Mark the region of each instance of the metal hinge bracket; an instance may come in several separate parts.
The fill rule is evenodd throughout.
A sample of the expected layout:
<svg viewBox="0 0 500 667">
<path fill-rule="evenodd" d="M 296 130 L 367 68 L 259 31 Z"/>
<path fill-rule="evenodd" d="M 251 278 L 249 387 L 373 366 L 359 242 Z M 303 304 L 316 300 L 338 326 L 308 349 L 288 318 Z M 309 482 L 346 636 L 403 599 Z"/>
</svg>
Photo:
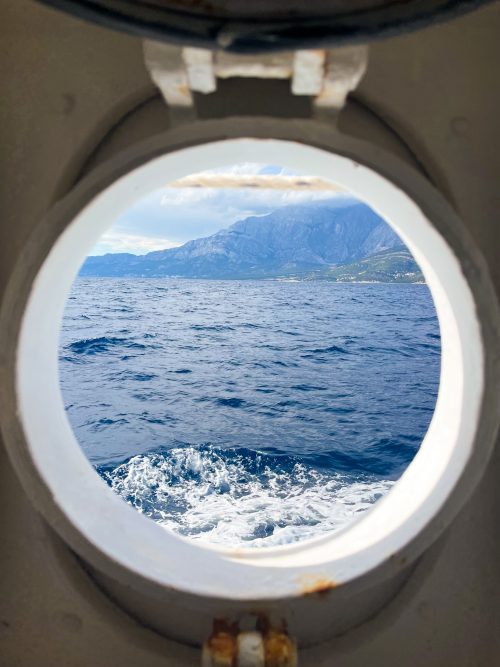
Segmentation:
<svg viewBox="0 0 500 667">
<path fill-rule="evenodd" d="M 312 115 L 336 115 L 343 108 L 348 94 L 357 87 L 366 70 L 368 58 L 368 47 L 364 45 L 344 47 L 326 50 L 320 49 L 257 55 L 242 55 L 188 47 L 182 48 L 159 42 L 145 40 L 144 45 L 145 63 L 152 79 L 160 90 L 169 108 L 180 111 L 187 119 L 194 115 L 193 93 L 209 94 L 217 92 L 218 80 L 232 78 L 282 79 L 290 81 L 290 88 L 293 95 L 312 97 Z"/>
</svg>

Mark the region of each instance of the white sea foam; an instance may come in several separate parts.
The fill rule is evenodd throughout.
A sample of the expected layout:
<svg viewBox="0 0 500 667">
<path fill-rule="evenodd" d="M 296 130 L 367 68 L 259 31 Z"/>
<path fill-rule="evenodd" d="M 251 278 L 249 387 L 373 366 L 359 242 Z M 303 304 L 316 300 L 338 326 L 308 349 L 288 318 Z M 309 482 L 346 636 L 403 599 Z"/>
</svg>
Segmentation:
<svg viewBox="0 0 500 667">
<path fill-rule="evenodd" d="M 339 529 L 372 507 L 375 502 L 389 491 L 394 482 L 320 470 L 292 457 L 270 456 L 247 451 L 215 449 L 209 446 L 198 448 L 189 446 L 135 457 L 104 474 L 113 489 L 140 511 L 168 529 L 196 540 L 227 546 L 272 546 L 301 540 Z"/>
</svg>

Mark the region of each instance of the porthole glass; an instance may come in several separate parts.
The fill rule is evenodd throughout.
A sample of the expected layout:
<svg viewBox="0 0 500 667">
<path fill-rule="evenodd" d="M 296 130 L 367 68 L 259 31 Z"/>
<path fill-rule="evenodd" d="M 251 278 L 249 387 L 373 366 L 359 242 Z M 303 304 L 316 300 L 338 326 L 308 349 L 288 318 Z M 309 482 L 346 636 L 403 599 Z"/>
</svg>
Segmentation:
<svg viewBox="0 0 500 667">
<path fill-rule="evenodd" d="M 430 424 L 438 392 L 441 352 L 439 326 L 433 298 L 418 264 L 400 236 L 371 206 L 336 181 L 334 170 L 329 179 L 271 163 L 244 162 L 190 174 L 151 191 L 105 222 L 109 225 L 81 266 L 67 302 L 61 330 L 59 371 L 66 412 L 81 448 L 96 471 L 119 496 L 148 518 L 184 537 L 223 548 L 280 546 L 335 532 L 358 520 L 388 493 L 416 455 Z"/>
</svg>

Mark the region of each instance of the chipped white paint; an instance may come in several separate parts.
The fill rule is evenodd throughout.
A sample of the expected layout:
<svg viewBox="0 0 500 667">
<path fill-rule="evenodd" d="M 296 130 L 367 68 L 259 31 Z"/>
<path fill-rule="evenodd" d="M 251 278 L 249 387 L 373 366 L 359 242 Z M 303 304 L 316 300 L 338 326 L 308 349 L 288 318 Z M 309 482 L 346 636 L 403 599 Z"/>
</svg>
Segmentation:
<svg viewBox="0 0 500 667">
<path fill-rule="evenodd" d="M 237 667 L 265 667 L 265 660 L 264 643 L 262 634 L 256 631 L 251 632 L 242 632 L 237 636 L 238 656 Z"/>
<path fill-rule="evenodd" d="M 204 49 L 187 47 L 182 49 L 182 57 L 186 66 L 188 83 L 191 90 L 206 94 L 214 92 L 217 87 L 213 64 L 214 53 Z"/>
<path fill-rule="evenodd" d="M 215 68 L 216 76 L 222 79 L 238 77 L 243 78 L 278 79 L 290 79 L 293 71 L 293 52 L 287 52 L 272 54 L 246 55 L 236 54 L 221 51 L 215 53 Z"/>
<path fill-rule="evenodd" d="M 368 60 L 368 47 L 364 45 L 334 49 L 327 52 L 326 68 L 321 92 L 316 98 L 314 104 L 318 110 L 340 110 L 344 105 L 348 94 L 355 89 L 366 71 Z"/>
<path fill-rule="evenodd" d="M 295 52 L 293 66 L 292 91 L 294 95 L 304 95 L 315 96 L 321 93 L 323 86 L 323 81 L 325 70 L 325 64 L 326 54 L 325 50 L 316 49 L 318 50 L 299 50 Z"/>
<path fill-rule="evenodd" d="M 207 94 L 215 92 L 217 88 L 217 79 L 248 78 L 290 80 L 291 90 L 294 95 L 314 97 L 314 108 L 321 113 L 327 110 L 336 113 L 342 108 L 349 93 L 355 89 L 367 68 L 368 49 L 365 45 L 327 50 L 317 49 L 273 54 L 245 55 L 211 51 L 198 48 L 181 48 L 157 42 L 146 40 L 144 44 L 145 63 L 152 79 L 161 91 L 165 100 L 170 107 L 188 108 L 193 106 L 192 91 Z"/>
<path fill-rule="evenodd" d="M 168 106 L 175 107 L 188 108 L 192 106 L 193 102 L 188 79 L 188 74 L 179 48 L 168 44 L 149 40 L 143 42 L 144 59 L 146 67 L 154 83 L 160 90 Z"/>
</svg>

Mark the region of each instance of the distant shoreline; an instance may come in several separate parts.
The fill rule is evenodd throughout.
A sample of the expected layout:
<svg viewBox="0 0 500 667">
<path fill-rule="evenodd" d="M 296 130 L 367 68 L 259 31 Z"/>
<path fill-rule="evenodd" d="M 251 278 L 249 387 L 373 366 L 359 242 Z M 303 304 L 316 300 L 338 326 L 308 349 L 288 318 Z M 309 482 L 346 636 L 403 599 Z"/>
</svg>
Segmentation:
<svg viewBox="0 0 500 667">
<path fill-rule="evenodd" d="M 235 282 L 263 282 L 296 283 L 323 283 L 341 285 L 355 284 L 358 285 L 385 285 L 389 284 L 394 285 L 427 285 L 426 281 L 413 281 L 391 280 L 384 281 L 340 280 L 318 279 L 271 278 L 257 278 L 253 277 L 243 278 L 220 278 L 177 276 L 139 276 L 135 275 L 125 276 L 98 276 L 80 275 L 78 274 L 75 279 L 88 280 L 147 280 L 168 281 L 172 280 L 179 281 Z"/>
</svg>

